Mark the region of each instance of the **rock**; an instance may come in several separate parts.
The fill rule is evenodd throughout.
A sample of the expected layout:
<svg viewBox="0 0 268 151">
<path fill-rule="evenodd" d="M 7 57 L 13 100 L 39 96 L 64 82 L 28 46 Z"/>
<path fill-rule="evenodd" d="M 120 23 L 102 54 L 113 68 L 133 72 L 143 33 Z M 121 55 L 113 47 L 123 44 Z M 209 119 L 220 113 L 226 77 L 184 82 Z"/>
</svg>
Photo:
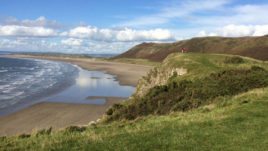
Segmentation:
<svg viewBox="0 0 268 151">
<path fill-rule="evenodd" d="M 155 86 L 160 85 L 165 85 L 170 77 L 176 72 L 177 74 L 177 76 L 181 76 L 187 73 L 187 69 L 183 68 L 170 68 L 172 69 L 164 68 L 155 68 L 151 70 L 147 76 L 142 78 L 139 82 L 137 88 L 137 92 L 136 90 L 135 96 L 141 97 L 147 93 L 149 89 Z"/>
<path fill-rule="evenodd" d="M 96 124 L 96 122 L 95 121 L 91 121 L 90 123 L 89 121 L 89 125 Z"/>
<path fill-rule="evenodd" d="M 96 123 L 98 123 L 102 120 L 100 119 L 98 119 L 97 118 Z"/>
</svg>

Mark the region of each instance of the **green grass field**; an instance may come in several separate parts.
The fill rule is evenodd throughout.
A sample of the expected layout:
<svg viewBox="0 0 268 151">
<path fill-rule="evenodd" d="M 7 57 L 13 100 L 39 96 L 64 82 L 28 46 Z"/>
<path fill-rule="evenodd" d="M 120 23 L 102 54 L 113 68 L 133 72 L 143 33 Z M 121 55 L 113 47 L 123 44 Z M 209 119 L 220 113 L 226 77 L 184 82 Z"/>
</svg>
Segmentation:
<svg viewBox="0 0 268 151">
<path fill-rule="evenodd" d="M 171 111 L 162 115 L 156 114 L 149 114 L 145 116 L 140 116 L 133 120 L 115 120 L 111 122 L 103 122 L 83 128 L 74 127 L 59 131 L 49 131 L 37 132 L 30 135 L 23 135 L 11 137 L 4 137 L 0 138 L 0 150 L 101 150 L 116 150 L 114 151 L 127 150 L 135 151 L 144 150 L 190 150 L 197 151 L 201 150 L 248 151 L 266 151 L 268 147 L 268 87 L 257 88 L 247 87 L 252 89 L 237 93 L 225 93 L 229 95 L 216 95 L 216 97 L 211 97 L 209 101 L 197 108 L 193 108 L 184 112 L 178 111 Z M 168 69 L 168 67 L 183 67 L 188 69 L 188 78 L 192 80 L 204 78 L 211 74 L 231 69 L 233 70 L 237 69 L 244 70 L 250 69 L 255 65 L 267 70 L 267 63 L 244 57 L 242 61 L 232 56 L 218 55 L 184 54 L 171 54 L 168 59 L 164 61 L 160 68 Z M 185 80 L 187 77 L 186 75 L 174 80 L 179 83 L 181 78 Z M 255 78 L 255 70 L 252 77 Z M 258 71 L 256 75 L 260 76 Z M 267 80 L 265 76 L 263 81 Z"/>
</svg>

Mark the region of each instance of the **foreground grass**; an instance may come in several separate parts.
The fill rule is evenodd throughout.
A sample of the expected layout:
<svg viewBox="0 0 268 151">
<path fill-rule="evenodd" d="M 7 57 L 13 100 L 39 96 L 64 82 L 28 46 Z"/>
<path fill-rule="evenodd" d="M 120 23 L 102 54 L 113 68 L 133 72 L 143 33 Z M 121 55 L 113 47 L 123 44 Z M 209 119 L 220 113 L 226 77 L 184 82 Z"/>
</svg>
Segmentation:
<svg viewBox="0 0 268 151">
<path fill-rule="evenodd" d="M 25 138 L 13 137 L 0 139 L 0 150 L 118 150 L 194 150 L 242 150 L 249 151 L 253 150 L 264 151 L 268 148 L 268 88 L 257 89 L 231 97 L 225 97 L 217 98 L 214 103 L 191 111 L 174 113 L 164 116 L 150 116 L 138 119 L 135 121 L 121 121 L 108 124 L 99 124 L 95 126 L 90 126 L 84 132 L 66 131 L 55 132 L 51 134 L 46 134 Z"/>
</svg>

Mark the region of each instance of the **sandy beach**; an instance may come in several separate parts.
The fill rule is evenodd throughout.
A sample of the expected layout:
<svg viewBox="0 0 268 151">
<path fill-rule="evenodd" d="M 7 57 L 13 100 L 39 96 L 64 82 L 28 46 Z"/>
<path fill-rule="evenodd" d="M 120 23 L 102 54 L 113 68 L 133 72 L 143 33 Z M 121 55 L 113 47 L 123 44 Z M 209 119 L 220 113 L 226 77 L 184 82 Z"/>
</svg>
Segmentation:
<svg viewBox="0 0 268 151">
<path fill-rule="evenodd" d="M 0 117 L 0 136 L 4 136 L 17 135 L 23 133 L 29 133 L 36 130 L 46 128 L 53 127 L 54 130 L 63 128 L 72 125 L 83 125 L 87 124 L 91 121 L 96 120 L 104 114 L 108 107 L 117 102 L 121 101 L 126 98 L 106 97 L 106 103 L 103 105 L 74 104 L 62 103 L 42 103 L 36 104 L 32 106 L 12 114 L 5 116 Z M 153 67 L 149 66 L 139 65 L 114 62 L 102 61 L 93 59 L 77 58 L 68 58 L 40 56 L 13 55 L 9 57 L 24 58 L 31 58 L 44 59 L 56 61 L 61 61 L 71 63 L 79 66 L 85 69 L 90 70 L 94 70 L 103 71 L 109 74 L 115 75 L 120 84 L 124 85 L 128 85 L 135 86 L 140 78 L 145 75 Z M 100 98 L 98 95 L 96 98 Z"/>
</svg>

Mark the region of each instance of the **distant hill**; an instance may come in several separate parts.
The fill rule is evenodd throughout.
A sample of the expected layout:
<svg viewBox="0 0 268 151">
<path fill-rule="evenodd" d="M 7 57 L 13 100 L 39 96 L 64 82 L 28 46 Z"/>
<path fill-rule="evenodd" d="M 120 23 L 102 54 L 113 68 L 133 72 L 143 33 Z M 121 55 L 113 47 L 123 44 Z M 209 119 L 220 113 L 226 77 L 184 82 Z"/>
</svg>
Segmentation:
<svg viewBox="0 0 268 151">
<path fill-rule="evenodd" d="M 213 37 L 193 38 L 189 40 L 185 40 L 172 43 L 144 43 L 140 44 L 121 54 L 114 58 L 138 58 L 147 59 L 153 61 L 161 61 L 167 57 L 171 53 L 180 52 L 182 48 L 186 48 L 190 52 L 214 53 L 228 54 L 232 54 L 250 57 L 257 59 L 264 60 L 268 60 L 268 35 L 264 36 L 258 37 L 247 37 L 233 38 L 217 37 Z"/>
</svg>

